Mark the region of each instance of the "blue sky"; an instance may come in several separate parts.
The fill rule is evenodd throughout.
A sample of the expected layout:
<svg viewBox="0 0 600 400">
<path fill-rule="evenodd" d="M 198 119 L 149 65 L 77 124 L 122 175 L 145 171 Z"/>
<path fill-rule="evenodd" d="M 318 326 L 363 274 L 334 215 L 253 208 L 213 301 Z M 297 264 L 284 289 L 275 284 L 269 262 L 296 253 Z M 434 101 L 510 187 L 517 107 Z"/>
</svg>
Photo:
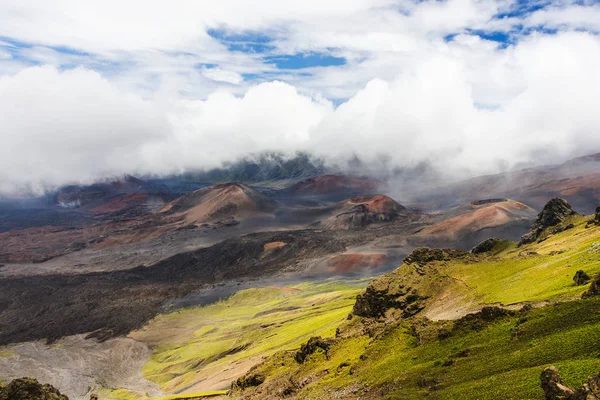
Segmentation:
<svg viewBox="0 0 600 400">
<path fill-rule="evenodd" d="M 42 29 L 37 36 L 33 30 L 20 35 L 18 30 L 0 29 L 0 73 L 9 74 L 22 67 L 36 65 L 51 64 L 63 69 L 85 66 L 108 76 L 132 73 L 131 68 L 147 62 L 147 52 L 159 53 L 162 62 L 166 58 L 182 60 L 188 58 L 215 83 L 224 87 L 276 79 L 295 83 L 308 77 L 324 74 L 323 69 L 348 70 L 356 67 L 366 60 L 373 60 L 379 54 L 366 48 L 354 49 L 340 40 L 331 40 L 331 44 L 316 43 L 314 38 L 303 39 L 301 35 L 315 23 L 323 24 L 329 22 L 316 12 L 316 16 L 301 14 L 306 10 L 300 10 L 299 22 L 287 14 L 262 18 L 257 27 L 235 20 L 229 21 L 226 13 L 198 25 L 195 32 L 185 32 L 186 38 L 192 45 L 187 49 L 178 43 L 172 48 L 149 45 L 131 49 L 119 47 L 118 40 L 112 48 L 100 48 L 81 31 L 81 38 L 77 38 L 77 25 L 61 35 L 46 36 Z M 374 7 L 364 6 L 362 11 L 371 13 L 380 12 L 383 19 L 397 19 L 399 34 L 411 36 L 410 29 L 432 40 L 437 36 L 449 43 L 462 35 L 476 36 L 486 41 L 496 43 L 499 49 L 507 48 L 530 34 L 553 34 L 562 30 L 577 29 L 587 31 L 586 26 L 576 26 L 578 20 L 561 22 L 551 18 L 538 22 L 531 16 L 539 16 L 548 11 L 557 12 L 579 9 L 583 12 L 598 10 L 598 2 L 577 1 L 573 2 L 531 1 L 489 1 L 477 6 L 475 2 L 429 1 L 408 2 L 382 1 Z M 469 5 L 482 14 L 482 18 L 471 16 L 454 26 L 431 27 L 429 32 L 419 32 L 421 27 L 408 24 L 406 28 L 401 26 L 402 21 L 407 21 L 427 7 L 434 8 L 436 3 Z M 326 35 L 343 35 L 345 26 L 328 32 L 324 24 Z M 339 89 L 340 94 L 331 93 L 327 96 L 337 100 L 345 97 Z M 352 21 L 348 21 L 348 31 L 360 35 L 352 26 Z M 395 34 L 386 25 L 386 34 Z M 26 16 L 29 11 L 25 8 L 21 12 Z M 190 70 L 173 73 L 189 74 Z M 5 10 L 4 18 L 13 10 Z M 372 30 L 377 31 L 379 27 L 373 24 Z M 72 18 L 65 9 L 65 17 Z M 86 26 L 83 19 L 80 26 Z M 112 29 L 109 23 L 105 29 Z M 170 35 L 166 30 L 162 35 Z"/>
</svg>

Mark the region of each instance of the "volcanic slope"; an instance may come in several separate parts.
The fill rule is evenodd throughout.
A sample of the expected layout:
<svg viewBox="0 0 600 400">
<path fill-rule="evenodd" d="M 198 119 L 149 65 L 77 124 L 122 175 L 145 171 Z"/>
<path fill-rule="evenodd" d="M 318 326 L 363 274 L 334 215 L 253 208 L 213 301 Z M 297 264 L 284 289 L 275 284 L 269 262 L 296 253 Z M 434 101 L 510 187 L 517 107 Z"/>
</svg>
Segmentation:
<svg viewBox="0 0 600 400">
<path fill-rule="evenodd" d="M 586 213 L 591 213 L 600 201 L 600 153 L 573 159 L 561 164 L 544 166 L 472 178 L 458 183 L 444 184 L 435 188 L 425 188 L 421 191 L 417 190 L 411 201 L 423 208 L 430 209 L 442 209 L 459 205 L 480 198 L 509 197 L 525 203 L 536 209 L 541 209 L 548 199 L 554 197 L 565 198 L 575 208 Z"/>
<path fill-rule="evenodd" d="M 339 175 L 329 174 L 303 180 L 285 190 L 286 193 L 302 196 L 314 196 L 331 197 L 340 199 L 349 195 L 353 195 L 373 193 L 384 186 L 383 182 L 373 178 L 366 177 Z"/>
<path fill-rule="evenodd" d="M 378 278 L 357 296 L 351 317 L 336 329 L 336 335 L 308 341 L 300 350 L 279 352 L 238 380 L 229 396 L 242 399 L 273 399 L 285 397 L 304 399 L 397 399 L 539 399 L 543 398 L 539 377 L 545 366 L 557 365 L 569 387 L 578 387 L 591 375 L 600 369 L 596 340 L 600 332 L 600 296 L 581 297 L 590 284 L 575 283 L 573 278 L 580 269 L 591 277 L 600 274 L 600 227 L 588 223 L 589 217 L 570 216 L 555 227 L 550 227 L 543 241 L 519 246 L 516 242 L 497 241 L 487 253 L 476 254 L 446 249 L 416 249 L 396 271 Z M 565 230 L 559 229 L 571 224 L 573 228 Z"/>
<path fill-rule="evenodd" d="M 252 188 L 246 185 L 238 183 L 230 183 L 226 184 L 220 184 L 200 189 L 182 197 L 168 204 L 160 212 L 182 215 L 188 223 L 204 223 L 235 218 L 254 218 L 271 214 L 277 206 L 276 202 Z"/>
<path fill-rule="evenodd" d="M 423 230 L 421 235 L 434 239 L 459 240 L 465 241 L 469 237 L 470 242 L 483 240 L 487 232 L 494 228 L 506 238 L 515 240 L 521 236 L 531 225 L 536 216 L 536 212 L 530 207 L 518 201 L 502 198 L 477 200 L 451 210 L 442 214 L 443 220 Z"/>
<path fill-rule="evenodd" d="M 322 223 L 324 228 L 331 229 L 359 229 L 364 228 L 370 225 L 393 222 L 401 219 L 405 220 L 410 213 L 406 208 L 387 196 L 379 194 L 380 195 L 365 195 L 352 197 L 337 204 L 332 211 L 333 215 L 328 218 Z"/>
</svg>

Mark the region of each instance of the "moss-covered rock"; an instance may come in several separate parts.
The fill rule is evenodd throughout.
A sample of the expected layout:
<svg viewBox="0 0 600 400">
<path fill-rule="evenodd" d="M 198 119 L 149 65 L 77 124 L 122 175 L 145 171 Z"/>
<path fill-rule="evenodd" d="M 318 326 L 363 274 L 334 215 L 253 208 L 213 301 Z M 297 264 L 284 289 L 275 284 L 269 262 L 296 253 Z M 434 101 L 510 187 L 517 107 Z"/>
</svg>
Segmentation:
<svg viewBox="0 0 600 400">
<path fill-rule="evenodd" d="M 241 377 L 232 383 L 232 390 L 238 389 L 243 390 L 251 387 L 255 387 L 261 385 L 265 380 L 265 376 L 261 374 L 252 373 Z"/>
<path fill-rule="evenodd" d="M 600 374 L 592 375 L 588 377 L 588 382 L 576 390 L 570 388 L 564 384 L 558 371 L 553 365 L 543 370 L 540 377 L 541 385 L 545 395 L 545 400 L 600 400 Z"/>
<path fill-rule="evenodd" d="M 598 205 L 595 211 L 595 213 L 592 219 L 588 221 L 587 225 L 588 227 L 594 225 L 598 226 L 599 224 L 600 226 L 600 205 Z"/>
<path fill-rule="evenodd" d="M 465 256 L 467 254 L 465 251 L 461 250 L 433 248 L 423 247 L 419 247 L 412 251 L 403 261 L 406 264 L 411 264 L 415 263 L 421 267 L 422 267 L 433 261 L 447 261 Z"/>
<path fill-rule="evenodd" d="M 583 295 L 583 297 L 599 296 L 600 294 L 600 274 L 597 274 L 591 284 L 589 289 Z"/>
<path fill-rule="evenodd" d="M 573 210 L 571 206 L 566 200 L 559 198 L 553 198 L 545 205 L 543 209 L 538 215 L 530 230 L 521 238 L 520 245 L 531 243 L 537 240 L 547 228 L 554 227 L 561 223 L 569 216 L 578 215 L 578 213 Z"/>
<path fill-rule="evenodd" d="M 294 359 L 299 363 L 304 363 L 308 357 L 310 355 L 314 353 L 319 349 L 325 352 L 326 357 L 328 354 L 329 349 L 335 340 L 331 339 L 324 339 L 320 337 L 311 337 L 308 342 L 302 345 L 300 349 L 296 353 Z"/>
<path fill-rule="evenodd" d="M 397 315 L 401 318 L 407 318 L 415 315 L 426 307 L 430 299 L 444 289 L 450 278 L 446 276 L 440 276 L 437 270 L 431 263 L 450 260 L 464 257 L 469 254 L 463 250 L 441 249 L 433 249 L 422 247 L 414 250 L 410 255 L 405 258 L 403 263 L 399 268 L 392 272 L 376 279 L 364 290 L 358 295 L 353 310 L 353 314 L 361 317 L 376 318 L 384 317 L 389 310 L 395 310 Z"/>
<path fill-rule="evenodd" d="M 54 387 L 48 384 L 40 384 L 36 379 L 30 378 L 21 378 L 19 379 L 15 379 L 5 386 L 0 388 L 0 400 L 68 400 L 67 396 L 63 395 Z"/>
<path fill-rule="evenodd" d="M 580 286 L 588 283 L 591 279 L 589 276 L 586 272 L 582 270 L 577 270 L 573 278 L 573 280 L 577 286 Z"/>
<path fill-rule="evenodd" d="M 477 254 L 490 252 L 492 250 L 499 244 L 503 241 L 502 240 L 498 238 L 490 238 L 481 242 L 469 251 L 473 254 Z"/>
</svg>

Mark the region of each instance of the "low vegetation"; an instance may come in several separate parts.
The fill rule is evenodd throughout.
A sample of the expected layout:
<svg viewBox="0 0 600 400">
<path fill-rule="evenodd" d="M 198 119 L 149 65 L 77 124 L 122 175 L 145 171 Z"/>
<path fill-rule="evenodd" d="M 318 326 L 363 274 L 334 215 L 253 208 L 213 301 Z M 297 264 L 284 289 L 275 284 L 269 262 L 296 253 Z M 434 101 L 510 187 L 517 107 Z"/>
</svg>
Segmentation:
<svg viewBox="0 0 600 400">
<path fill-rule="evenodd" d="M 358 292 L 368 284 L 369 279 L 339 281 L 331 280 L 315 283 L 294 284 L 288 287 L 272 287 L 243 290 L 228 298 L 209 306 L 184 309 L 157 317 L 142 329 L 132 333 L 130 337 L 148 344 L 153 348 L 152 358 L 143 369 L 142 373 L 146 378 L 159 384 L 164 393 L 184 393 L 198 396 L 214 390 L 228 389 L 233 381 L 268 356 L 282 349 L 294 349 L 314 335 L 334 336 L 336 329 L 346 318 L 351 310 Z M 119 389 L 107 395 L 114 399 L 146 399 L 147 395 Z"/>
<path fill-rule="evenodd" d="M 370 317 L 357 315 L 337 328 L 337 337 L 325 351 L 317 350 L 298 364 L 293 352 L 279 352 L 251 372 L 267 377 L 262 385 L 232 392 L 232 397 L 265 399 L 286 397 L 318 399 L 341 398 L 382 399 L 541 399 L 545 396 L 540 385 L 540 372 L 552 364 L 559 369 L 566 386 L 579 387 L 594 373 L 600 371 L 600 353 L 597 346 L 600 329 L 600 298 L 596 296 L 581 297 L 588 287 L 575 284 L 573 278 L 580 269 L 592 277 L 600 272 L 600 228 L 586 226 L 589 218 L 571 215 L 559 223 L 573 228 L 541 233 L 537 241 L 519 247 L 514 243 L 499 243 L 483 254 L 456 254 L 452 257 L 425 257 L 425 262 L 418 262 L 426 252 L 419 250 L 417 260 L 408 259 L 401 268 L 376 280 L 360 296 L 365 296 L 373 288 L 388 294 L 400 304 L 406 304 L 408 291 L 418 298 L 420 312 L 408 316 L 398 312 L 398 305 Z M 456 318 L 448 318 L 454 314 L 442 303 L 448 303 L 460 310 Z M 496 304 L 482 309 L 483 304 Z"/>
</svg>

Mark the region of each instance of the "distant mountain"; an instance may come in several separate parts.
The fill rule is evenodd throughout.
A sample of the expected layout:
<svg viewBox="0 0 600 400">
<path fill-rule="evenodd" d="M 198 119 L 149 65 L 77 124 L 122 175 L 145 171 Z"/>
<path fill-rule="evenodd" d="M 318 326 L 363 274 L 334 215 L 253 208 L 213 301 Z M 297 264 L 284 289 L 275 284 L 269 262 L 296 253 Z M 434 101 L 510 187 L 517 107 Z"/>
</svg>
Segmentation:
<svg viewBox="0 0 600 400">
<path fill-rule="evenodd" d="M 562 164 L 543 166 L 502 173 L 494 175 L 480 176 L 456 183 L 424 188 L 412 197 L 412 202 L 428 209 L 446 209 L 483 198 L 508 197 L 525 203 L 536 209 L 541 209 L 548 200 L 555 197 L 565 198 L 576 210 L 586 213 L 591 213 L 600 202 L 600 153 L 570 160 Z"/>
<path fill-rule="evenodd" d="M 286 189 L 287 193 L 292 195 L 307 196 L 339 196 L 346 197 L 350 195 L 368 194 L 373 193 L 385 186 L 383 182 L 373 178 L 362 176 L 337 175 L 329 174 L 306 179 L 301 181 Z"/>
<path fill-rule="evenodd" d="M 328 229 L 361 229 L 370 225 L 393 222 L 400 218 L 408 216 L 409 212 L 406 208 L 387 196 L 383 195 L 366 195 L 362 196 L 355 196 L 339 203 L 334 209 L 334 215 L 328 218 L 324 223 L 324 227 Z"/>
<path fill-rule="evenodd" d="M 198 190 L 175 200 L 164 207 L 160 213 L 180 214 L 184 215 L 187 222 L 192 223 L 201 223 L 212 222 L 234 218 L 251 217 L 270 213 L 276 208 L 277 203 L 249 186 L 236 183 L 219 184 Z"/>
<path fill-rule="evenodd" d="M 180 178 L 187 181 L 196 181 L 213 183 L 226 182 L 242 182 L 251 183 L 282 180 L 299 179 L 316 176 L 325 173 L 324 162 L 306 153 L 297 153 L 295 157 L 289 158 L 280 153 L 263 153 L 257 156 L 245 158 L 236 162 L 223 164 L 223 167 L 206 171 L 188 172 L 181 175 Z"/>
</svg>

